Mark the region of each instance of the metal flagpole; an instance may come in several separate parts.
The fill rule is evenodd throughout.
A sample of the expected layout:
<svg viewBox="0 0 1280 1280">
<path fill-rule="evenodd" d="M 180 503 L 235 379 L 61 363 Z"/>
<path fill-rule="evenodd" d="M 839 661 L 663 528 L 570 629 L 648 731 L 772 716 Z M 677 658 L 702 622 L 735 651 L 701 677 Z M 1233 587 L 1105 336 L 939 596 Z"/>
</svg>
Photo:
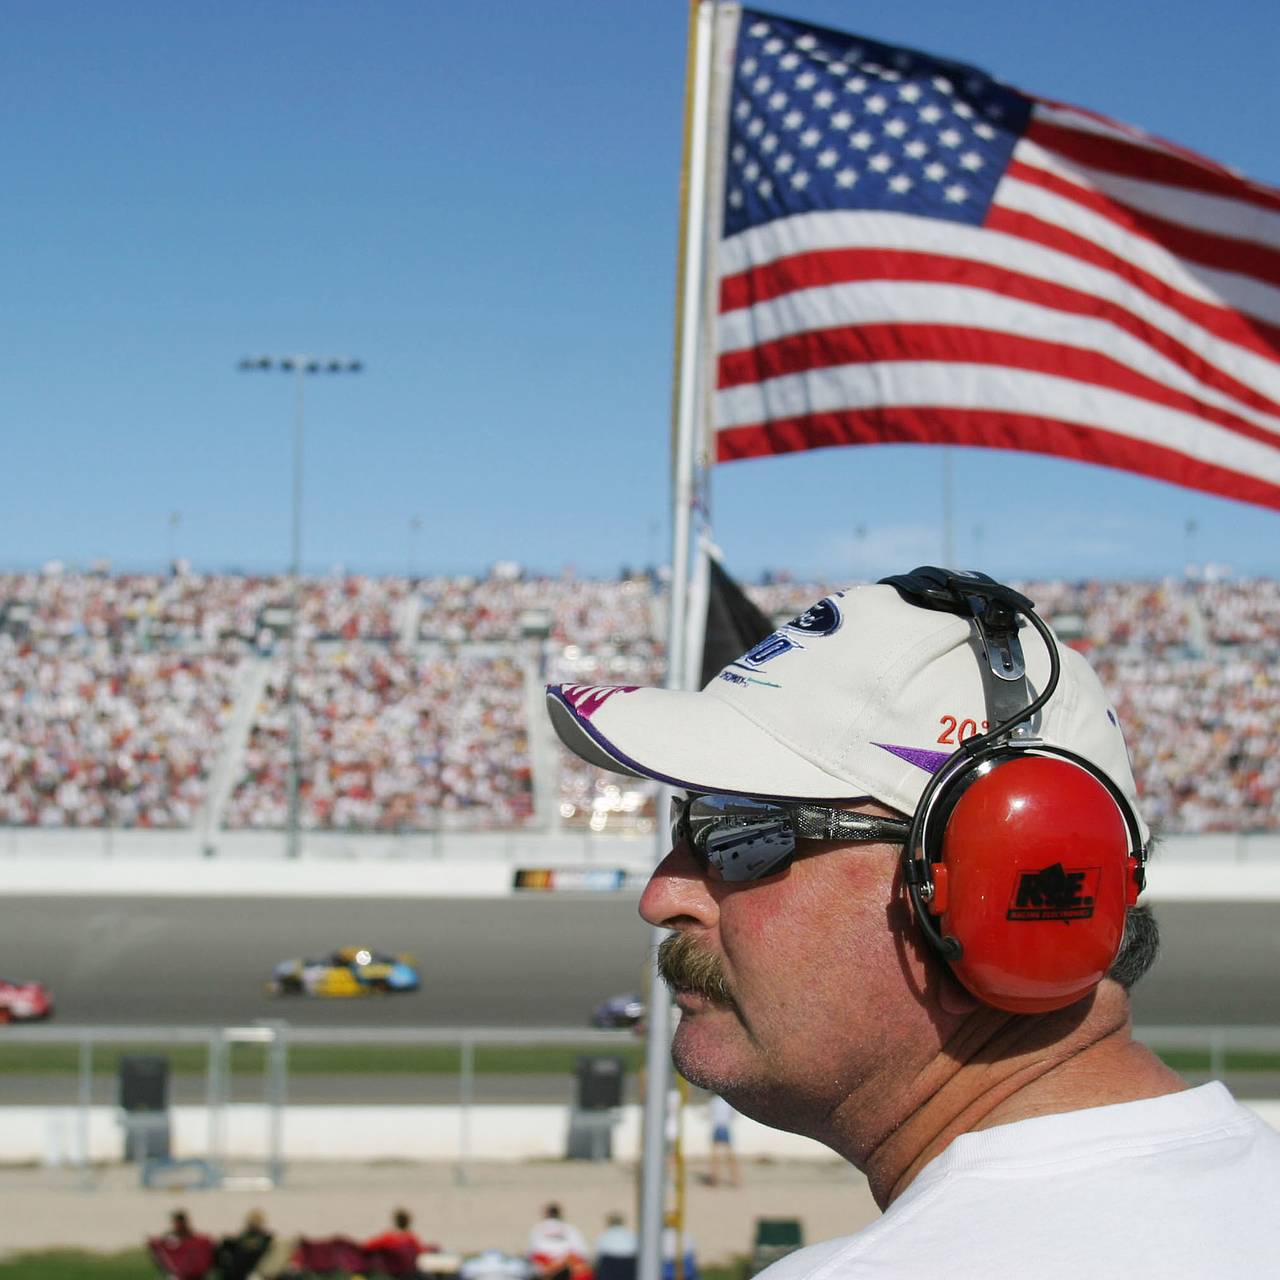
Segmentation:
<svg viewBox="0 0 1280 1280">
<path fill-rule="evenodd" d="M 949 568 L 955 568 L 954 555 L 954 503 L 953 446 L 944 444 L 942 448 L 943 494 L 943 555 L 942 564 Z"/>
<path fill-rule="evenodd" d="M 667 634 L 668 658 L 667 687 L 683 688 L 686 675 L 684 655 L 691 515 L 698 403 L 697 378 L 705 243 L 706 185 L 711 60 L 715 0 L 693 0 L 690 16 L 689 69 L 686 92 L 685 174 L 679 266 L 675 383 L 673 397 L 675 412 L 672 501 L 672 557 Z M 670 1076 L 671 996 L 654 965 L 649 994 L 638 1267 L 637 1280 L 661 1280 L 666 1180 L 666 1123 Z M 655 841 L 657 858 L 664 856 L 668 847 L 665 819 L 670 806 L 671 788 L 659 790 Z M 665 937 L 665 930 L 654 928 L 654 947 Z"/>
</svg>

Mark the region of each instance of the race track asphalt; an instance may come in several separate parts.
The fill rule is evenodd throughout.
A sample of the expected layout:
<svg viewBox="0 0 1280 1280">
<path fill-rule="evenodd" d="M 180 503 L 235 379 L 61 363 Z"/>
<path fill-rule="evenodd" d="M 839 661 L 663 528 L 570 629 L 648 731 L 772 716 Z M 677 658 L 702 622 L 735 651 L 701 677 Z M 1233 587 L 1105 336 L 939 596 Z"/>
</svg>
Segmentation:
<svg viewBox="0 0 1280 1280">
<path fill-rule="evenodd" d="M 643 990 L 651 940 L 632 896 L 602 894 L 494 900 L 291 900 L 184 898 L 16 898 L 0 903 L 0 976 L 41 979 L 54 991 L 60 1025 L 232 1025 L 263 1017 L 287 1017 L 294 1025 L 337 1027 L 432 1026 L 585 1027 L 591 1007 L 610 994 Z M 1135 1021 L 1141 1025 L 1280 1024 L 1280 904 L 1167 904 L 1157 906 L 1164 946 L 1157 967 L 1135 990 Z M 352 943 L 415 954 L 425 978 L 422 991 L 408 996 L 336 1001 L 270 999 L 261 989 L 274 963 L 287 957 L 318 954 Z"/>
<path fill-rule="evenodd" d="M 0 903 L 0 976 L 40 979 L 53 989 L 61 1023 L 112 1025 L 231 1025 L 265 1017 L 284 1017 L 296 1025 L 346 1027 L 423 1026 L 586 1027 L 591 1007 L 612 993 L 643 990 L 643 973 L 650 950 L 649 928 L 637 917 L 634 897 L 505 899 L 501 900 L 304 900 L 184 898 L 24 898 Z M 407 995 L 339 1000 L 267 997 L 262 988 L 278 960 L 321 955 L 351 944 L 414 955 L 424 980 L 421 991 Z"/>
</svg>

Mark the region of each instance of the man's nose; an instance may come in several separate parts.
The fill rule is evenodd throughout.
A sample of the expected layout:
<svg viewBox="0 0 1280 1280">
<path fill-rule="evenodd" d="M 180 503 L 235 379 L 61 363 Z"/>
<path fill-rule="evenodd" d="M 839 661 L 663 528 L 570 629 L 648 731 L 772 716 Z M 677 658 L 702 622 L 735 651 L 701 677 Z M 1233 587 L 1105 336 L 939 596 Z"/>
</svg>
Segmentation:
<svg viewBox="0 0 1280 1280">
<path fill-rule="evenodd" d="M 681 840 L 655 869 L 640 899 L 639 913 L 649 924 L 671 929 L 692 924 L 711 928 L 718 920 L 718 903 L 707 879 L 685 843 Z"/>
</svg>

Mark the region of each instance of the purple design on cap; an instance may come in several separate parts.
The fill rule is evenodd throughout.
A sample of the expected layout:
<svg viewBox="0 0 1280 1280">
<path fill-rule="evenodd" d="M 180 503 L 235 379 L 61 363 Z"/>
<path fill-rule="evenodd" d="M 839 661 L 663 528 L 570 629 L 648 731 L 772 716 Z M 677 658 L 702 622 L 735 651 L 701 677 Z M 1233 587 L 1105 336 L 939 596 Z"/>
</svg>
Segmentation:
<svg viewBox="0 0 1280 1280">
<path fill-rule="evenodd" d="M 1113 726 L 1118 727 L 1118 721 L 1114 711 L 1108 708 L 1107 714 L 1109 719 Z"/>
<path fill-rule="evenodd" d="M 884 743 L 872 743 L 875 745 L 927 772 L 934 773 L 949 759 L 949 753 Z"/>
</svg>

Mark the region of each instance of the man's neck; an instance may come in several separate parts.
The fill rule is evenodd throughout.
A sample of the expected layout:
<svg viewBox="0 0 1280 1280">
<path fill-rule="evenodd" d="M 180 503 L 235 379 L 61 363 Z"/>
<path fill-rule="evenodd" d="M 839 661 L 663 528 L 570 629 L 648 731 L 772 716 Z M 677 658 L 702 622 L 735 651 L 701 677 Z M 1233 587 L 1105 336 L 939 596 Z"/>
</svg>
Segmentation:
<svg viewBox="0 0 1280 1280">
<path fill-rule="evenodd" d="M 926 1164 L 962 1134 L 1039 1116 L 1153 1097 L 1187 1088 L 1186 1082 L 1132 1037 L 1127 998 L 1118 986 L 1105 982 L 1083 1015 L 1076 1009 L 1035 1017 L 1018 1017 L 983 1008 L 961 1021 L 944 1046 L 894 1089 L 875 1088 L 879 1098 L 889 1100 L 887 1108 L 869 1108 L 865 1097 L 853 1096 L 831 1117 L 833 1134 L 827 1141 L 867 1174 L 875 1201 L 884 1208 L 901 1194 Z"/>
</svg>

